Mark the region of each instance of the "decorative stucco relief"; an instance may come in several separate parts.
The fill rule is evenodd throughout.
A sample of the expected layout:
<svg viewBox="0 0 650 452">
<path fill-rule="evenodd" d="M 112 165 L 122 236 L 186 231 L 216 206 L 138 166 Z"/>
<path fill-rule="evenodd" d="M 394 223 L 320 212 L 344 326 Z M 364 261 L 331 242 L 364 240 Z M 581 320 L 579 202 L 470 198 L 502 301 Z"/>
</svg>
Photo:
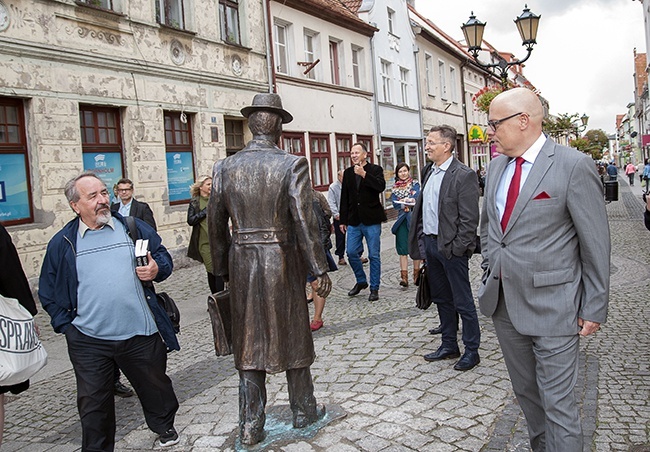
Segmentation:
<svg viewBox="0 0 650 452">
<path fill-rule="evenodd" d="M 106 31 L 100 30 L 96 30 L 83 26 L 79 26 L 75 27 L 65 27 L 65 30 L 68 35 L 76 34 L 82 38 L 90 38 L 102 41 L 115 46 L 122 46 L 122 47 L 126 45 L 125 41 L 120 35 Z"/>
</svg>

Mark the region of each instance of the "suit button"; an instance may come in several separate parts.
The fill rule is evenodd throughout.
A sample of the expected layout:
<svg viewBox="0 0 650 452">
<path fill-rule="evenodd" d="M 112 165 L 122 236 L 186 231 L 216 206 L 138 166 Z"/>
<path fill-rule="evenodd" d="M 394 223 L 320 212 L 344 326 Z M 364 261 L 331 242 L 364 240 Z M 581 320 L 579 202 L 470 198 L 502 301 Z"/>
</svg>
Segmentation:
<svg viewBox="0 0 650 452">
<path fill-rule="evenodd" d="M 494 280 L 498 280 L 500 278 L 496 275 L 494 276 L 493 277 Z"/>
<path fill-rule="evenodd" d="M 505 248 L 506 246 L 506 244 L 504 243 L 502 243 L 500 244 L 501 248 Z"/>
</svg>

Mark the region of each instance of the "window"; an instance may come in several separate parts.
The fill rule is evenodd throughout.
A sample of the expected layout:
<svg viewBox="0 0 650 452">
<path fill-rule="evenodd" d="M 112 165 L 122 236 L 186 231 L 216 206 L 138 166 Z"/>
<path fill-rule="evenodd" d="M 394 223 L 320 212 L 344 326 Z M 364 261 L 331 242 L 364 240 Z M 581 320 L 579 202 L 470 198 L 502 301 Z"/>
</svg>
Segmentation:
<svg viewBox="0 0 650 452">
<path fill-rule="evenodd" d="M 156 13 L 158 22 L 167 26 L 179 29 L 185 29 L 184 7 L 183 0 L 156 0 Z"/>
<path fill-rule="evenodd" d="M 387 103 L 391 103 L 391 85 L 390 87 L 391 81 L 390 77 L 391 67 L 391 63 L 381 59 L 381 71 L 382 87 L 383 101 Z"/>
<path fill-rule="evenodd" d="M 394 26 L 395 12 L 391 8 L 387 8 L 388 29 L 389 34 L 395 34 Z"/>
<path fill-rule="evenodd" d="M 400 84 L 401 96 L 402 106 L 408 107 L 408 79 L 409 73 L 408 69 L 400 68 Z"/>
<path fill-rule="evenodd" d="M 312 184 L 315 189 L 327 189 L 330 183 L 330 152 L 328 135 L 310 134 L 311 169 L 312 175 Z"/>
<path fill-rule="evenodd" d="M 314 52 L 316 36 L 312 31 L 305 30 L 304 36 L 304 40 L 305 62 L 312 63 L 315 61 L 315 50 Z M 316 68 L 314 67 L 304 76 L 313 80 L 316 78 Z"/>
<path fill-rule="evenodd" d="M 4 225 L 9 225 L 29 223 L 33 221 L 32 195 L 31 191 L 24 113 L 22 100 L 0 97 L 0 222 Z"/>
<path fill-rule="evenodd" d="M 450 66 L 449 68 L 450 74 L 449 80 L 450 84 L 451 100 L 452 102 L 457 103 L 458 101 L 458 95 L 456 79 L 456 70 L 455 68 Z"/>
<path fill-rule="evenodd" d="M 286 132 L 282 134 L 282 148 L 291 154 L 301 156 L 305 156 L 304 135 L 303 133 L 298 133 Z"/>
<path fill-rule="evenodd" d="M 164 120 L 165 144 L 166 156 L 169 200 L 172 205 L 186 202 L 190 200 L 189 186 L 193 184 L 194 179 L 193 148 L 191 130 L 191 122 L 192 118 L 183 112 L 174 112 L 167 111 L 163 112 Z"/>
<path fill-rule="evenodd" d="M 433 59 L 431 55 L 425 55 L 425 68 L 426 86 L 427 92 L 430 96 L 434 94 L 434 76 Z"/>
<path fill-rule="evenodd" d="M 80 110 L 80 124 L 83 164 L 84 170 L 93 171 L 104 181 L 109 189 L 123 176 L 123 147 L 121 133 L 120 112 L 118 108 L 81 105 Z"/>
<path fill-rule="evenodd" d="M 289 75 L 288 60 L 287 38 L 288 34 L 287 31 L 288 25 L 276 21 L 275 26 L 275 58 L 276 72 Z"/>
<path fill-rule="evenodd" d="M 337 134 L 336 137 L 337 168 L 337 170 L 344 170 L 352 165 L 350 153 L 352 144 L 352 135 L 341 135 Z"/>
<path fill-rule="evenodd" d="M 84 4 L 85 3 L 90 6 L 103 9 L 109 10 L 113 10 L 113 0 L 82 0 Z"/>
<path fill-rule="evenodd" d="M 331 82 L 336 85 L 340 85 L 340 77 L 339 54 L 339 47 L 338 42 L 332 41 L 330 39 L 329 46 L 330 61 L 331 77 Z"/>
<path fill-rule="evenodd" d="M 240 120 L 233 120 L 225 119 L 224 121 L 226 145 L 226 154 L 229 156 L 234 154 L 245 146 L 244 139 L 244 130 L 243 132 L 244 121 Z"/>
<path fill-rule="evenodd" d="M 219 4 L 221 32 L 221 36 L 223 41 L 233 44 L 241 44 L 238 7 L 239 0 L 219 0 Z"/>
<path fill-rule="evenodd" d="M 374 156 L 375 154 L 373 150 L 372 137 L 373 136 L 366 136 L 358 135 L 356 141 L 357 142 L 362 143 L 366 146 L 368 153 L 367 153 L 369 162 L 373 162 L 374 160 Z"/>
<path fill-rule="evenodd" d="M 362 48 L 357 47 L 353 45 L 351 50 L 352 56 L 352 64 L 353 86 L 356 88 L 361 88 L 361 67 L 360 67 L 362 56 Z"/>
<path fill-rule="evenodd" d="M 447 88 L 446 73 L 445 64 L 442 60 L 438 62 L 439 75 L 440 93 L 441 99 L 446 100 L 447 98 Z"/>
</svg>

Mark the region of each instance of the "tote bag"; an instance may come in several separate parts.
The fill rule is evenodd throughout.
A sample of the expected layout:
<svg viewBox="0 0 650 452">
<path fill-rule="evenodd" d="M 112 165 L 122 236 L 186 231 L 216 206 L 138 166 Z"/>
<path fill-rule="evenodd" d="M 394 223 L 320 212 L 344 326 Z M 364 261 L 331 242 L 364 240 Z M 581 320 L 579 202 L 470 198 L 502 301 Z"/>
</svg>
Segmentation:
<svg viewBox="0 0 650 452">
<path fill-rule="evenodd" d="M 15 299 L 0 296 L 0 385 L 9 386 L 21 383 L 30 378 L 47 364 L 47 354 L 36 332 L 32 315 Z"/>
</svg>

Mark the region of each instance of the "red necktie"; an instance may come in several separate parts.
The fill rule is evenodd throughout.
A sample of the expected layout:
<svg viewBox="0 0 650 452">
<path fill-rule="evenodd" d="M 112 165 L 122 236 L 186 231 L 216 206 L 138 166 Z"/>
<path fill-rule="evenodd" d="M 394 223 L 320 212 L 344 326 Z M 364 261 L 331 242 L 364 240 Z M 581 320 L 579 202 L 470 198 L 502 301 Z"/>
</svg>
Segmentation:
<svg viewBox="0 0 650 452">
<path fill-rule="evenodd" d="M 508 189 L 505 209 L 501 221 L 502 230 L 505 231 L 515 205 L 519 193 L 521 177 L 521 172 L 522 166 L 525 161 L 522 157 L 517 157 L 515 161 L 516 165 L 515 170 Z"/>
</svg>

